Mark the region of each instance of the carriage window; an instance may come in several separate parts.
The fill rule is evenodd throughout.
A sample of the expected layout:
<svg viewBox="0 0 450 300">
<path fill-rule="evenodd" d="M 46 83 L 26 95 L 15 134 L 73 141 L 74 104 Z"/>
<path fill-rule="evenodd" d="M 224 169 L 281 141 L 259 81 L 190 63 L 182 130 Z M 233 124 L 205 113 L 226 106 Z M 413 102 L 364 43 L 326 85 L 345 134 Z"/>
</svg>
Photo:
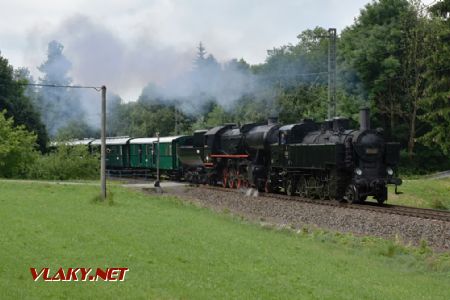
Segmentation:
<svg viewBox="0 0 450 300">
<path fill-rule="evenodd" d="M 287 138 L 285 133 L 283 131 L 280 135 L 279 140 L 280 145 L 282 145 L 286 144 Z"/>
</svg>

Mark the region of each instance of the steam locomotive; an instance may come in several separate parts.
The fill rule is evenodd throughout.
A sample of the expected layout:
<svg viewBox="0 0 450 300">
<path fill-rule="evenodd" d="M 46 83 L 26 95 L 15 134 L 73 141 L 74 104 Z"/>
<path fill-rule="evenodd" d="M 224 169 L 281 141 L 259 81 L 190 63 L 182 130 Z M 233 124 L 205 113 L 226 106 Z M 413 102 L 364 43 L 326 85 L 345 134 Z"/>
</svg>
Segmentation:
<svg viewBox="0 0 450 300">
<path fill-rule="evenodd" d="M 400 144 L 392 142 L 386 142 L 382 129 L 370 129 L 369 109 L 365 108 L 360 111 L 360 129 L 349 129 L 349 120 L 344 118 L 335 118 L 319 124 L 307 118 L 298 123 L 282 126 L 273 118 L 264 124 L 252 123 L 240 127 L 235 124 L 227 124 L 207 130 L 195 131 L 191 139 L 178 147 L 177 153 L 183 169 L 183 176 L 188 181 L 196 183 L 219 184 L 229 188 L 252 187 L 269 192 L 284 192 L 291 196 L 297 194 L 303 197 L 344 200 L 353 203 L 365 201 L 371 195 L 381 204 L 387 200 L 387 184 L 401 185 L 402 181 L 393 175 L 399 160 Z"/>
</svg>

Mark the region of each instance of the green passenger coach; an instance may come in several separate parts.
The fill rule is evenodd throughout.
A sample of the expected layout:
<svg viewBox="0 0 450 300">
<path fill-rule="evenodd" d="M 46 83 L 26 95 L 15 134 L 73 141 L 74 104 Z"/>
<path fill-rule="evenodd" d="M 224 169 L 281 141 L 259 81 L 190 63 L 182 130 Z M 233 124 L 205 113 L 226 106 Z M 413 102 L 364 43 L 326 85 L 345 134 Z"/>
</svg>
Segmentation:
<svg viewBox="0 0 450 300">
<path fill-rule="evenodd" d="M 154 137 L 150 138 L 132 138 L 128 137 L 106 138 L 106 168 L 119 170 L 130 169 L 136 169 L 149 170 L 154 175 L 158 166 L 158 149 L 159 151 L 159 168 L 162 175 L 174 179 L 178 179 L 183 175 L 182 170 L 181 163 L 178 156 L 178 149 L 193 139 L 191 136 L 172 136 L 168 137 L 160 137 L 158 146 L 158 139 Z M 101 140 L 97 139 L 95 140 L 77 141 L 71 143 L 90 145 L 92 152 L 100 152 Z"/>
<path fill-rule="evenodd" d="M 157 170 L 158 149 L 159 151 L 159 168 L 162 174 L 164 174 L 172 178 L 178 178 L 182 175 L 180 166 L 181 166 L 177 153 L 177 149 L 185 143 L 189 136 L 173 136 L 169 137 L 161 137 L 159 140 L 159 149 L 158 146 L 158 138 L 137 138 L 129 141 L 130 157 L 130 168 L 138 168 L 149 169 L 153 171 Z"/>
<path fill-rule="evenodd" d="M 155 162 L 154 157 L 154 153 L 155 145 L 157 141 L 157 138 L 135 138 L 129 141 L 129 145 L 130 167 L 132 168 L 149 169 L 153 168 Z"/>
<path fill-rule="evenodd" d="M 122 137 L 118 138 L 106 138 L 106 168 L 111 169 L 121 169 L 129 167 L 129 147 L 128 143 L 131 138 L 127 137 Z M 101 144 L 101 140 L 97 139 L 92 142 L 91 145 L 92 148 L 100 148 Z"/>
</svg>

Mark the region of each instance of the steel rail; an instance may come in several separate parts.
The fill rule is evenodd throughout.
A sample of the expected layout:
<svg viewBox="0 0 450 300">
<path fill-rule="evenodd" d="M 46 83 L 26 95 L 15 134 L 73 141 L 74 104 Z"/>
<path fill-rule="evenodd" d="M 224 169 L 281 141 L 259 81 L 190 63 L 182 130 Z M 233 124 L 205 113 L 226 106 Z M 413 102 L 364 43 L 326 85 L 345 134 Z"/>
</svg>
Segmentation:
<svg viewBox="0 0 450 300">
<path fill-rule="evenodd" d="M 273 198 L 288 201 L 295 201 L 318 205 L 322 205 L 341 208 L 363 210 L 374 212 L 413 217 L 432 220 L 436 220 L 450 222 L 450 211 L 437 210 L 433 209 L 412 207 L 398 205 L 388 204 L 379 205 L 379 204 L 372 202 L 365 202 L 361 204 L 352 204 L 345 202 L 341 202 L 334 200 L 321 200 L 308 198 L 304 198 L 297 196 L 290 196 L 282 194 L 275 194 L 262 192 L 258 192 L 260 197 Z M 225 192 L 244 193 L 243 189 L 233 189 L 214 186 L 206 186 L 199 186 L 204 189 L 210 189 L 219 190 Z"/>
</svg>

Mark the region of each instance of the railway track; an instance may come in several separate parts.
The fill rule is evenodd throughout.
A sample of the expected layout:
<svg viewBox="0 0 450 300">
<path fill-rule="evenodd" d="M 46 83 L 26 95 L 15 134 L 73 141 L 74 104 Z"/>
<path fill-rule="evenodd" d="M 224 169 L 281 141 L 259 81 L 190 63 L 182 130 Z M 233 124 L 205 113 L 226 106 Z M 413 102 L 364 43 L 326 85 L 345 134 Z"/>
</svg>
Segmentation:
<svg viewBox="0 0 450 300">
<path fill-rule="evenodd" d="M 298 196 L 290 196 L 282 194 L 270 194 L 262 192 L 259 192 L 259 196 L 278 199 L 286 201 L 298 201 L 306 203 L 351 209 L 364 210 L 369 211 L 389 214 L 415 217 L 424 219 L 435 220 L 450 222 L 450 211 L 446 211 L 422 208 L 411 207 L 387 204 L 380 205 L 372 202 L 366 202 L 363 204 L 351 204 L 343 202 L 339 202 L 334 200 L 319 200 L 306 198 L 302 198 Z M 233 193 L 246 193 L 243 190 L 209 186 L 200 186 L 201 189 L 210 189 Z"/>
<path fill-rule="evenodd" d="M 275 194 L 259 192 L 259 196 L 278 199 L 286 201 L 296 201 L 318 205 L 323 205 L 327 206 L 351 209 L 363 210 L 382 213 L 415 217 L 424 219 L 435 220 L 450 222 L 450 211 L 446 211 L 430 209 L 387 204 L 380 205 L 373 202 L 366 202 L 363 204 L 351 204 L 344 202 L 340 202 L 333 200 L 322 200 L 306 198 L 302 198 L 298 196 L 290 196 L 283 194 Z M 242 189 L 236 189 L 224 188 L 219 186 L 199 185 L 198 187 L 202 189 L 219 190 L 224 192 L 245 194 L 247 192 Z M 126 177 L 114 178 L 117 179 L 124 179 L 126 178 L 139 181 L 143 179 L 130 178 L 130 176 L 124 176 Z"/>
</svg>

